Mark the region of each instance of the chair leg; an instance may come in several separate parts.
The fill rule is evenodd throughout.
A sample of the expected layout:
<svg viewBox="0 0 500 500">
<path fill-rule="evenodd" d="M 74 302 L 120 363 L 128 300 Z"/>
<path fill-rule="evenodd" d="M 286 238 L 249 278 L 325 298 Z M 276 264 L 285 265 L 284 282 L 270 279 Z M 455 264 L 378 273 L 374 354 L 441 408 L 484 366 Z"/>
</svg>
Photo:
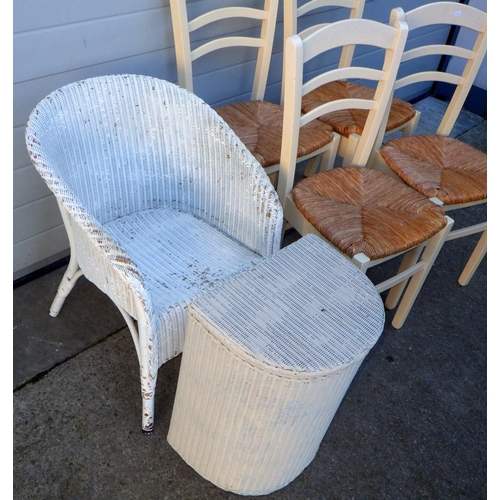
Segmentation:
<svg viewBox="0 0 500 500">
<path fill-rule="evenodd" d="M 391 288 L 386 299 L 385 304 L 386 309 L 393 309 L 398 303 L 409 280 L 405 280 Z M 413 250 L 406 253 L 403 258 L 402 262 L 398 271 L 398 274 L 408 269 L 417 263 L 423 249 L 423 246 L 418 246 Z"/>
<path fill-rule="evenodd" d="M 51 305 L 49 313 L 51 317 L 57 317 L 63 305 L 65 300 L 75 285 L 77 281 L 84 273 L 80 270 L 76 259 L 72 253 L 70 257 L 70 262 L 60 284 L 56 295 Z"/>
<path fill-rule="evenodd" d="M 144 434 L 152 434 L 154 427 L 155 393 L 157 380 L 158 368 L 158 355 L 155 342 L 150 342 L 151 332 L 148 323 L 145 319 L 142 311 L 140 311 L 140 317 L 137 322 L 138 328 L 140 372 L 141 382 L 142 410 L 142 430 Z"/>
<path fill-rule="evenodd" d="M 334 134 L 333 138 L 329 145 L 328 149 L 321 155 L 320 160 L 319 168 L 320 172 L 325 172 L 325 171 L 333 169 L 339 148 L 340 144 L 341 138 L 338 134 Z"/>
<path fill-rule="evenodd" d="M 136 350 L 140 366 L 141 386 L 142 408 L 142 430 L 144 434 L 152 434 L 154 426 L 154 401 L 158 367 L 153 361 L 156 354 L 156 350 L 148 347 L 147 336 L 143 334 L 148 331 L 146 324 L 143 320 L 136 322 L 132 316 L 124 309 L 119 305 L 115 303 L 125 320 L 130 331 Z"/>
<path fill-rule="evenodd" d="M 361 137 L 357 134 L 353 133 L 347 139 L 343 137 L 344 146 L 341 154 L 343 159 L 342 164 L 343 167 L 348 166 L 353 166 L 353 159 Z"/>
<path fill-rule="evenodd" d="M 318 167 L 320 162 L 320 155 L 319 155 L 309 159 L 306 167 L 304 171 L 304 177 L 309 177 L 313 175 L 318 171 Z"/>
<path fill-rule="evenodd" d="M 397 329 L 402 327 L 417 296 L 424 283 L 426 278 L 450 231 L 454 223 L 453 219 L 446 216 L 448 223 L 440 232 L 428 241 L 421 260 L 425 262 L 423 268 L 413 276 L 409 282 L 408 287 L 404 295 L 393 319 L 392 326 Z"/>
<path fill-rule="evenodd" d="M 403 137 L 410 136 L 414 134 L 418 125 L 421 114 L 418 110 L 417 110 L 414 116 L 402 130 L 402 135 Z"/>
<path fill-rule="evenodd" d="M 142 398 L 142 432 L 147 435 L 152 434 L 154 427 L 154 395 L 146 397 L 143 391 Z"/>
<path fill-rule="evenodd" d="M 486 253 L 487 247 L 487 231 L 484 231 L 465 267 L 458 281 L 460 285 L 465 286 L 468 284 L 471 278 L 474 274 Z"/>
<path fill-rule="evenodd" d="M 329 170 L 333 168 L 339 147 L 340 143 L 340 136 L 335 133 L 328 147 L 322 154 L 310 158 L 307 164 L 306 168 L 304 172 L 304 177 L 309 177 L 317 173 L 319 166 L 319 171 L 322 172 Z"/>
<path fill-rule="evenodd" d="M 141 386 L 142 408 L 142 429 L 143 433 L 148 435 L 152 433 L 154 429 L 155 394 L 157 378 L 157 367 L 152 367 L 148 360 L 141 363 Z"/>
</svg>

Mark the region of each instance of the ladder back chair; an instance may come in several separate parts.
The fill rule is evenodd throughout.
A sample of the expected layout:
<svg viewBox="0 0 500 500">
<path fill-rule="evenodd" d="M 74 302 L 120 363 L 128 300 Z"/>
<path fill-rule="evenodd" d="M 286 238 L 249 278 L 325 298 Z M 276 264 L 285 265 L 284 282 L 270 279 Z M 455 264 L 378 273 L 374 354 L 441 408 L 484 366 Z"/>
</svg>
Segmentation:
<svg viewBox="0 0 500 500">
<path fill-rule="evenodd" d="M 314 12 L 324 12 L 325 8 L 338 10 L 347 9 L 350 20 L 362 18 L 366 0 L 311 0 L 304 2 L 299 6 L 300 0 L 287 0 L 284 5 L 284 36 L 285 40 L 293 34 L 297 34 L 303 38 L 322 27 L 324 23 L 310 25 L 309 17 Z M 319 120 L 329 124 L 340 137 L 338 155 L 343 158 L 343 165 L 351 165 L 352 157 L 364 128 L 368 112 L 362 109 L 353 109 L 334 112 L 320 117 Z M 303 96 L 302 107 L 303 112 L 308 112 L 324 103 L 337 99 L 373 99 L 374 89 L 366 85 L 353 81 L 337 80 L 324 84 Z M 386 126 L 386 134 L 401 130 L 404 135 L 409 135 L 413 132 L 416 125 L 416 111 L 411 104 L 394 96 L 391 101 L 390 112 Z M 342 48 L 338 64 L 339 68 L 351 66 L 355 49 L 354 45 L 347 45 Z M 310 161 L 304 175 L 309 176 L 317 170 L 317 162 Z"/>
<path fill-rule="evenodd" d="M 195 93 L 192 63 L 204 56 L 221 49 L 248 47 L 257 48 L 258 53 L 252 90 L 250 100 L 237 102 L 217 107 L 216 110 L 240 138 L 270 176 L 279 170 L 283 116 L 283 106 L 264 100 L 273 46 L 279 0 L 265 0 L 262 9 L 239 6 L 229 6 L 217 8 L 190 19 L 188 11 L 189 4 L 184 0 L 171 0 L 170 4 L 172 17 L 179 85 Z M 322 165 L 333 164 L 334 159 L 329 148 L 333 131 L 330 126 L 320 121 L 315 121 L 302 131 L 298 144 L 298 156 L 304 159 L 321 154 Z M 260 36 L 245 35 L 235 36 L 222 35 L 203 42 L 195 48 L 194 33 L 201 28 L 220 21 L 233 19 L 246 20 L 254 26 L 256 21 L 260 22 Z"/>
<path fill-rule="evenodd" d="M 391 323 L 396 329 L 402 326 L 425 279 L 453 223 L 440 206 L 430 201 L 424 196 L 388 175 L 366 167 L 372 148 L 382 124 L 392 91 L 408 30 L 398 11 L 392 10 L 390 25 L 364 19 L 352 19 L 336 22 L 317 30 L 304 38 L 294 34 L 288 38 L 285 51 L 286 63 L 284 107 L 285 111 L 282 156 L 278 187 L 278 193 L 284 207 L 285 220 L 302 235 L 312 233 L 320 236 L 349 258 L 364 272 L 371 267 L 403 254 L 412 255 L 411 266 L 405 259 L 398 274 L 377 285 L 377 291 L 382 292 L 411 277 L 411 281 Z M 334 168 L 311 176 L 294 185 L 296 162 L 296 143 L 300 127 L 326 113 L 355 108 L 368 110 L 367 121 L 353 156 L 352 166 Z M 303 83 L 303 64 L 326 51 L 343 45 L 368 45 L 384 51 L 385 55 L 382 68 L 346 67 L 328 71 Z M 301 100 L 304 95 L 330 81 L 351 79 L 362 78 L 377 82 L 373 99 L 339 99 L 326 103 L 305 114 L 301 114 Z M 338 146 L 339 138 L 335 132 L 335 141 Z M 413 263 L 415 254 L 421 259 Z"/>
<path fill-rule="evenodd" d="M 403 61 L 417 60 L 430 55 L 449 56 L 461 60 L 463 69 L 454 73 L 445 71 L 416 71 L 396 81 L 395 90 L 420 82 L 444 82 L 455 87 L 453 94 L 435 134 L 415 135 L 390 140 L 380 149 L 376 147 L 370 164 L 375 168 L 395 175 L 405 183 L 429 198 L 438 199 L 446 211 L 470 207 L 487 201 L 487 158 L 486 154 L 450 136 L 455 123 L 483 60 L 487 49 L 487 14 L 473 7 L 453 2 L 436 2 L 421 6 L 403 14 L 410 30 L 415 30 L 435 24 L 457 26 L 475 35 L 473 44 L 468 46 L 450 45 L 424 45 L 405 51 Z M 464 285 L 468 283 L 486 253 L 486 221 L 481 223 L 449 232 L 448 240 L 483 232 L 476 247 L 459 278 L 459 283 Z"/>
<path fill-rule="evenodd" d="M 65 86 L 46 97 L 32 112 L 26 131 L 26 142 L 33 164 L 57 199 L 70 243 L 71 255 L 69 264 L 50 309 L 50 316 L 57 317 L 67 296 L 82 274 L 110 297 L 123 315 L 130 330 L 139 360 L 142 401 L 142 428 L 145 433 L 153 431 L 155 390 L 158 370 L 161 365 L 183 351 L 188 305 L 202 293 L 219 285 L 232 275 L 279 251 L 282 229 L 282 207 L 266 173 L 233 132 L 213 109 L 193 94 L 172 83 L 141 75 L 119 75 L 93 78 Z"/>
</svg>

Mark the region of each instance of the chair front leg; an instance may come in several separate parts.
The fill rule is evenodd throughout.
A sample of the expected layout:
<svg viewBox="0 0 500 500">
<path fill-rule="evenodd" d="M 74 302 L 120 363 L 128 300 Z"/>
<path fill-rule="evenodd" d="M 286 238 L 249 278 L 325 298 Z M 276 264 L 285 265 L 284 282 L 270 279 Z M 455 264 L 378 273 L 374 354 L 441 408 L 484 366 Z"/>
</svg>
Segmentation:
<svg viewBox="0 0 500 500">
<path fill-rule="evenodd" d="M 414 275 L 409 282 L 408 286 L 393 319 L 392 326 L 397 329 L 402 327 L 417 296 L 424 283 L 426 278 L 429 273 L 436 258 L 445 242 L 454 222 L 450 217 L 446 216 L 447 224 L 441 231 L 428 241 L 425 249 L 422 255 L 421 261 L 423 261 L 424 265 L 421 270 Z"/>
<path fill-rule="evenodd" d="M 468 284 L 471 278 L 474 274 L 486 253 L 487 247 L 487 231 L 484 231 L 465 267 L 458 281 L 460 285 L 465 286 Z"/>
<path fill-rule="evenodd" d="M 58 290 L 50 308 L 49 313 L 51 317 L 57 317 L 63 305 L 66 298 L 74 287 L 79 278 L 83 275 L 83 271 L 80 269 L 76 258 L 72 252 L 70 257 L 70 261 L 58 288 Z"/>
<path fill-rule="evenodd" d="M 385 306 L 387 309 L 391 309 L 395 308 L 399 301 L 408 282 L 408 279 L 391 288 L 389 292 L 385 302 Z M 417 263 L 423 249 L 423 245 L 419 245 L 419 246 L 410 251 L 407 252 L 404 256 L 397 274 L 399 274 Z"/>
</svg>

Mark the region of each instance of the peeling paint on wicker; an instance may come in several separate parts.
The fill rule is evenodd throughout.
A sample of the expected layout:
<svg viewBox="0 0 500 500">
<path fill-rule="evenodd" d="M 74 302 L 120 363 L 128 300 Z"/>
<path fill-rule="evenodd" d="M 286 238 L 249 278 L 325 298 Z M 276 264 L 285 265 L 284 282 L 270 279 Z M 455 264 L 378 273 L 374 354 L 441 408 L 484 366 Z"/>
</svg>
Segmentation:
<svg viewBox="0 0 500 500">
<path fill-rule="evenodd" d="M 143 407 L 142 429 L 149 432 L 153 426 L 156 377 L 159 366 L 182 351 L 188 303 L 205 290 L 217 286 L 234 273 L 251 266 L 279 250 L 282 228 L 282 208 L 266 173 L 234 133 L 213 109 L 191 93 L 169 82 L 141 75 L 109 75 L 73 83 L 50 94 L 31 113 L 26 132 L 26 144 L 34 165 L 58 200 L 71 245 L 71 260 L 51 309 L 51 316 L 57 316 L 66 296 L 82 273 L 112 299 L 124 316 L 131 331 L 140 361 Z"/>
<path fill-rule="evenodd" d="M 330 424 L 357 370 L 383 330 L 385 316 L 381 298 L 370 280 L 346 258 L 321 239 L 313 235 L 307 235 L 251 269 L 233 277 L 218 289 L 191 304 L 186 341 L 168 438 L 169 442 L 185 461 L 201 475 L 223 489 L 245 495 L 263 495 L 284 487 L 297 477 L 313 459 Z"/>
</svg>

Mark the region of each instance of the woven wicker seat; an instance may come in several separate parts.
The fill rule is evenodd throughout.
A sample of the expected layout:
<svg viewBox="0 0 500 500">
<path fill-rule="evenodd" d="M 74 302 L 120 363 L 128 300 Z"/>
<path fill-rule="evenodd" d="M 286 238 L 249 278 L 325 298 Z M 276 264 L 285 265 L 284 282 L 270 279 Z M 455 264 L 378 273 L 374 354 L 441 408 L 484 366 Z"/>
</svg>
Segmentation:
<svg viewBox="0 0 500 500">
<path fill-rule="evenodd" d="M 264 101 L 249 101 L 223 106 L 215 109 L 219 114 L 234 131 L 253 155 L 254 155 L 264 168 L 275 166 L 279 165 L 280 159 L 283 124 L 283 110 L 282 106 Z M 301 130 L 298 142 L 298 158 L 308 155 L 330 143 L 332 139 L 332 127 L 316 119 Z"/>
<path fill-rule="evenodd" d="M 310 233 L 319 235 L 346 255 L 364 272 L 373 266 L 405 253 L 397 274 L 378 284 L 376 288 L 380 292 L 390 289 L 391 302 L 386 302 L 386 307 L 393 308 L 399 305 L 391 324 L 397 329 L 402 326 L 453 224 L 442 208 L 421 194 L 391 176 L 366 167 L 375 143 L 379 139 L 403 50 L 408 30 L 401 9 L 392 9 L 389 26 L 365 19 L 352 19 L 336 22 L 313 31 L 303 38 L 295 34 L 288 38 L 285 53 L 286 60 L 284 105 L 285 109 L 282 157 L 279 177 L 278 192 L 284 206 L 285 220 L 302 235 Z M 336 99 L 323 105 L 320 110 L 324 114 L 357 108 L 369 110 L 365 125 L 352 153 L 353 166 L 338 167 L 309 177 L 294 186 L 297 159 L 295 154 L 297 131 L 310 120 L 318 117 L 316 110 L 302 115 L 301 104 L 303 96 L 318 87 L 332 81 L 337 81 L 341 78 L 347 80 L 357 78 L 374 80 L 377 87 L 372 99 Z M 304 66 L 310 59 L 331 49 L 359 43 L 370 44 L 386 50 L 382 69 L 347 67 L 328 71 L 304 83 L 303 78 Z M 409 279 L 409 283 L 404 294 L 401 285 Z M 339 133 L 333 132 L 340 141 Z"/>
<path fill-rule="evenodd" d="M 233 132 L 213 109 L 193 94 L 172 83 L 136 74 L 93 78 L 68 85 L 54 92 L 41 102 L 31 114 L 26 133 L 27 146 L 34 165 L 57 199 L 70 242 L 71 259 L 50 309 L 51 316 L 57 316 L 67 296 L 82 274 L 110 297 L 123 315 L 131 332 L 139 360 L 142 398 L 142 428 L 149 433 L 153 429 L 155 388 L 159 366 L 182 352 L 189 303 L 202 293 L 221 284 L 233 274 L 249 268 L 279 250 L 282 227 L 282 207 L 266 173 Z"/>
<path fill-rule="evenodd" d="M 487 190 L 486 155 L 450 136 L 456 121 L 486 53 L 487 14 L 476 8 L 460 4 L 458 9 L 456 2 L 437 2 L 424 5 L 405 13 L 404 17 L 411 31 L 416 31 L 434 25 L 465 28 L 468 34 L 459 45 L 460 36 L 453 45 L 423 45 L 408 51 L 404 57 L 406 61 L 412 61 L 413 72 L 395 81 L 395 90 L 421 82 L 439 83 L 444 81 L 454 92 L 438 127 L 435 135 L 423 135 L 397 138 L 380 147 L 377 143 L 370 163 L 372 167 L 399 177 L 402 181 L 430 198 L 437 198 L 443 203 L 446 211 L 486 202 Z M 483 232 L 458 281 L 466 286 L 486 253 L 486 221 L 475 225 L 454 230 L 448 235 L 449 240 Z M 429 70 L 425 62 L 432 56 L 454 56 L 445 70 Z M 454 59 L 458 59 L 459 63 L 453 66 Z"/>
<path fill-rule="evenodd" d="M 382 149 L 381 154 L 388 165 L 404 182 L 429 198 L 435 197 L 440 199 L 446 205 L 462 204 L 487 199 L 487 159 L 486 154 L 456 139 L 445 136 L 435 135 L 415 135 L 415 136 L 400 138 L 389 141 Z"/>
<path fill-rule="evenodd" d="M 364 99 L 373 99 L 374 93 L 374 89 L 351 82 L 339 81 L 335 81 L 324 85 L 305 95 L 302 101 L 302 111 L 307 112 L 311 111 L 322 104 L 339 99 L 355 98 Z M 368 111 L 357 109 L 351 109 L 326 114 L 321 117 L 321 121 L 330 125 L 334 131 L 345 137 L 355 134 L 361 135 L 368 115 Z M 411 104 L 398 98 L 393 98 L 385 131 L 389 132 L 406 124 L 415 116 L 415 110 Z"/>
<path fill-rule="evenodd" d="M 179 85 L 194 93 L 193 62 L 199 58 L 220 49 L 247 47 L 257 48 L 257 57 L 254 77 L 250 100 L 233 103 L 217 107 L 216 110 L 275 181 L 280 162 L 283 109 L 280 105 L 264 100 L 267 81 L 271 59 L 279 0 L 265 0 L 263 7 L 255 8 L 253 2 L 247 2 L 249 6 L 233 5 L 213 8 L 195 17 L 189 18 L 187 0 L 171 0 L 171 7 Z M 302 160 L 318 157 L 324 169 L 333 165 L 333 155 L 332 130 L 330 126 L 319 122 L 309 124 L 313 131 L 305 130 L 301 132 L 298 145 L 298 157 Z M 237 19 L 239 23 L 246 21 L 251 29 L 255 30 L 257 22 L 261 23 L 259 35 L 230 36 L 220 33 L 206 42 L 200 45 L 193 34 L 198 30 L 218 21 Z"/>
<path fill-rule="evenodd" d="M 397 254 L 425 242 L 439 232 L 446 224 L 444 208 L 429 202 L 427 198 L 399 182 L 375 170 L 362 167 L 345 167 L 319 173 L 298 183 L 292 191 L 294 203 L 300 211 L 322 235 L 349 257 L 362 253 L 374 260 Z"/>
</svg>

